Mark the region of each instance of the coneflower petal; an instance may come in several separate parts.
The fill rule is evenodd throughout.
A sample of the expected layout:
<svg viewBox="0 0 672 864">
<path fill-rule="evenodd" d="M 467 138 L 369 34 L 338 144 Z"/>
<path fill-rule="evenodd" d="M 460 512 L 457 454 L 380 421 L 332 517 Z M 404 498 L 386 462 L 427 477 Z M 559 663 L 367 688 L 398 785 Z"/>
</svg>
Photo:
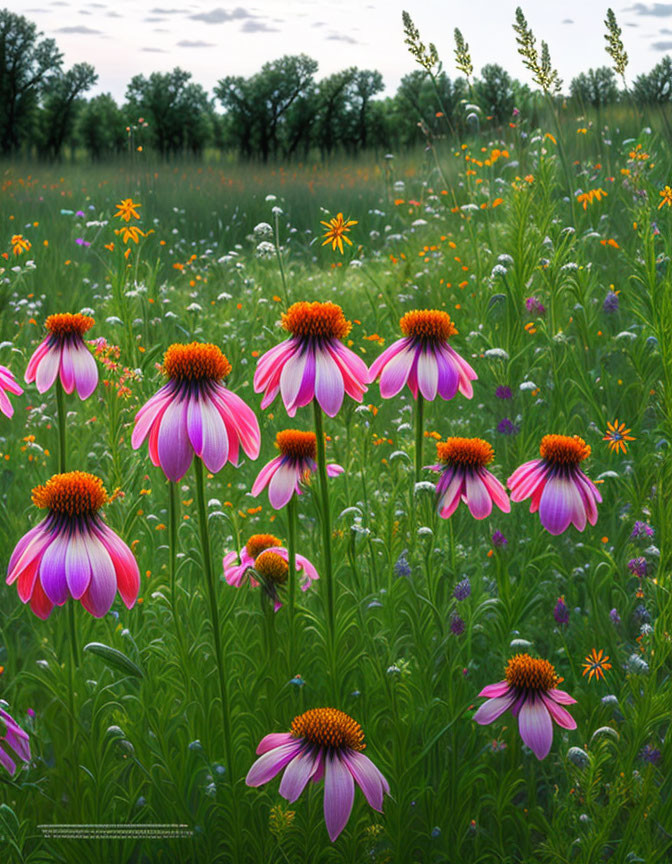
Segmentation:
<svg viewBox="0 0 672 864">
<path fill-rule="evenodd" d="M 168 479 L 178 481 L 185 475 L 191 464 L 193 457 L 193 451 L 189 441 L 186 418 L 188 401 L 186 399 L 171 401 L 161 419 L 158 434 L 158 453 L 159 463 Z"/>
<path fill-rule="evenodd" d="M 349 820 L 354 800 L 354 778 L 338 756 L 333 754 L 327 754 L 325 758 L 324 801 L 324 814 L 327 830 L 332 843 L 337 838 Z"/>
<path fill-rule="evenodd" d="M 368 757 L 361 753 L 351 749 L 343 754 L 342 760 L 363 792 L 369 805 L 378 812 L 382 812 L 383 806 L 384 783 L 385 779 L 380 771 Z"/>
<path fill-rule="evenodd" d="M 87 589 L 91 578 L 91 568 L 85 541 L 81 535 L 74 533 L 67 545 L 65 561 L 65 574 L 69 591 L 74 599 L 79 600 Z"/>
<path fill-rule="evenodd" d="M 315 752 L 311 750 L 307 750 L 298 754 L 288 765 L 284 773 L 279 786 L 279 794 L 292 803 L 299 798 L 306 785 L 315 772 L 318 764 Z"/>
<path fill-rule="evenodd" d="M 45 354 L 37 367 L 36 371 L 35 382 L 39 393 L 44 393 L 52 386 L 59 372 L 61 357 L 61 346 L 59 345 L 54 347 L 50 347 Z"/>
<path fill-rule="evenodd" d="M 330 417 L 335 417 L 342 405 L 344 397 L 344 384 L 342 375 L 335 361 L 327 350 L 318 350 L 315 356 L 315 396 L 323 411 Z"/>
</svg>

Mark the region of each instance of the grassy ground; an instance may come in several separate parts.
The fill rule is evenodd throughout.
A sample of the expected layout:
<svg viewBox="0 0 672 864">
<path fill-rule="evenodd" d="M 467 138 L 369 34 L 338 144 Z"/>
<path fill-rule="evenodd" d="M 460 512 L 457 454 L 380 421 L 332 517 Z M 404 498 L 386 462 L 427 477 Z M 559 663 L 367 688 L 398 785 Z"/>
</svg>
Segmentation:
<svg viewBox="0 0 672 864">
<path fill-rule="evenodd" d="M 632 142 L 619 132 L 534 130 L 521 123 L 500 140 L 480 139 L 392 161 L 290 169 L 148 165 L 49 168 L 2 167 L 2 304 L 0 360 L 21 378 L 50 312 L 90 310 L 97 322 L 89 334 L 119 348 L 119 364 L 135 372 L 119 387 L 120 373 L 100 367 L 105 382 L 87 402 L 67 399 L 68 464 L 101 475 L 108 489 L 124 492 L 105 509 L 108 522 L 133 548 L 143 575 L 139 602 L 130 612 L 118 601 L 99 621 L 74 604 L 78 648 L 94 640 L 118 648 L 143 670 L 137 678 L 85 651 L 74 669 L 65 608 L 42 623 L 7 586 L 0 594 L 0 696 L 31 736 L 32 762 L 13 779 L 0 774 L 2 832 L 12 861 L 460 862 L 665 862 L 672 853 L 671 647 L 669 442 L 672 438 L 671 206 L 658 210 L 661 189 L 672 179 L 670 144 L 643 132 Z M 263 412 L 251 384 L 257 358 L 282 338 L 276 324 L 289 301 L 335 300 L 353 322 L 350 346 L 369 363 L 399 335 L 399 315 L 416 307 L 448 310 L 459 331 L 451 343 L 478 371 L 473 398 L 426 404 L 423 463 L 433 464 L 436 436 L 482 436 L 495 447 L 494 473 L 503 481 L 523 462 L 536 456 L 543 433 L 578 434 L 593 448 L 586 470 L 604 496 L 596 526 L 551 537 L 525 502 L 476 522 L 463 504 L 449 521 L 438 518 L 432 487 L 413 487 L 413 400 L 408 390 L 386 402 L 372 384 L 361 408 L 351 401 L 326 425 L 328 457 L 346 468 L 330 485 L 336 584 L 336 647 L 328 647 L 324 578 L 300 599 L 293 641 L 285 608 L 273 616 L 262 592 L 217 584 L 233 729 L 233 763 L 226 763 L 192 471 L 179 483 L 176 596 L 170 593 L 168 491 L 164 476 L 129 441 L 135 412 L 163 382 L 157 366 L 170 343 L 196 339 L 220 344 L 234 368 L 226 383 L 256 410 L 262 433 L 261 457 L 207 478 L 210 540 L 216 563 L 255 533 L 271 531 L 287 541 L 286 513 L 248 495 L 257 472 L 274 454 L 274 435 L 285 427 L 313 428 L 308 407 L 289 421 L 279 400 Z M 277 781 L 255 790 L 243 783 L 261 737 L 287 728 L 297 714 L 323 704 L 342 709 L 362 724 L 369 755 L 390 781 L 382 816 L 357 792 L 352 817 L 337 843 L 329 843 L 322 815 L 322 786 L 310 788 L 291 806 L 277 794 Z M 471 721 L 482 686 L 501 679 L 507 661 L 518 650 L 549 659 L 575 699 L 576 731 L 555 730 L 551 754 L 541 763 L 524 747 L 510 713 L 486 728 Z M 54 391 L 41 396 L 30 385 L 10 421 L 0 415 L 2 560 L 39 517 L 29 491 L 58 470 Z M 95 823 L 181 823 L 195 829 L 191 840 L 102 841 L 44 840 L 38 824 Z M 319 501 L 312 486 L 299 501 L 299 549 L 323 572 Z M 325 212 L 358 220 L 343 258 L 318 239 Z M 143 237 L 137 245 L 116 234 L 115 203 L 130 196 L 141 203 Z M 252 231 L 261 220 L 277 229 L 286 286 L 274 251 L 261 258 Z M 582 677 L 582 662 L 592 648 L 605 650 L 612 665 L 603 681 Z M 611 453 L 603 436 L 616 417 L 633 430 L 628 451 Z M 33 246 L 14 256 L 9 241 L 19 233 Z M 653 527 L 654 537 L 632 538 L 637 519 Z M 553 611 L 562 595 L 570 622 L 559 625 Z M 648 563 L 641 579 L 627 563 L 641 555 Z M 596 188 L 607 194 L 584 204 L 576 195 Z M 467 577 L 471 594 L 458 601 L 453 589 Z M 609 291 L 618 292 L 618 310 L 604 310 Z M 497 387 L 510 387 L 511 400 L 496 397 Z M 507 545 L 492 544 L 495 530 L 505 534 Z"/>
</svg>

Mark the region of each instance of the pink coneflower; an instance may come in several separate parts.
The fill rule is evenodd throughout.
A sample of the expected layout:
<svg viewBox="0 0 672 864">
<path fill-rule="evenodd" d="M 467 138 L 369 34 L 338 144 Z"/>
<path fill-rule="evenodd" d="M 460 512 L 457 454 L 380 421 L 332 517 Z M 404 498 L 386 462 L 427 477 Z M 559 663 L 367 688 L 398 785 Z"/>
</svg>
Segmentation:
<svg viewBox="0 0 672 864">
<path fill-rule="evenodd" d="M 275 442 L 280 454 L 264 466 L 255 480 L 251 492 L 256 498 L 267 486 L 271 505 L 276 511 L 286 506 L 293 494 L 301 495 L 301 483 L 307 483 L 313 473 L 317 470 L 316 455 L 316 435 L 312 432 L 289 429 L 277 433 Z M 331 477 L 341 474 L 344 470 L 339 464 L 328 464 L 326 473 Z"/>
<path fill-rule="evenodd" d="M 82 336 L 96 323 L 92 317 L 80 314 L 63 313 L 49 316 L 46 320 L 45 325 L 50 334 L 42 341 L 33 354 L 28 364 L 25 375 L 26 384 L 35 382 L 39 393 L 45 393 L 54 383 L 58 375 L 66 393 L 71 394 L 75 388 L 81 400 L 88 398 L 94 391 L 98 382 L 98 369 L 94 358 Z"/>
<path fill-rule="evenodd" d="M 15 761 L 16 757 L 26 763 L 31 760 L 31 755 L 28 734 L 16 722 L 7 711 L 0 706 L 0 762 L 12 777 L 16 774 L 17 766 Z"/>
<path fill-rule="evenodd" d="M 33 488 L 32 501 L 38 507 L 49 511 L 47 517 L 25 535 L 16 546 L 9 561 L 7 584 L 17 583 L 19 598 L 25 603 L 30 602 L 32 611 L 42 619 L 48 618 L 54 605 L 62 605 L 70 598 L 80 601 L 86 610 L 96 617 L 103 617 L 111 608 L 117 589 L 129 610 L 135 604 L 139 589 L 139 569 L 131 550 L 104 522 L 98 511 L 109 499 L 100 479 L 89 473 L 75 471 L 55 475 L 43 485 Z"/>
<path fill-rule="evenodd" d="M 558 677 L 552 664 L 546 660 L 533 658 L 527 654 L 517 654 L 509 660 L 505 672 L 505 680 L 485 687 L 478 696 L 489 698 L 477 711 L 473 718 L 479 725 L 489 725 L 509 708 L 518 721 L 520 734 L 523 741 L 535 754 L 539 760 L 544 759 L 550 751 L 553 735 L 553 720 L 562 728 L 572 730 L 576 728 L 576 722 L 563 706 L 576 703 L 576 699 L 556 687 L 563 679 Z"/>
<path fill-rule="evenodd" d="M 9 393 L 16 395 L 20 395 L 24 392 L 22 387 L 18 384 L 12 372 L 7 367 L 0 365 L 0 411 L 9 418 L 13 417 L 14 409 L 7 395 Z"/>
<path fill-rule="evenodd" d="M 494 459 L 494 451 L 489 443 L 479 438 L 448 437 L 445 442 L 437 442 L 436 446 L 439 463 L 429 467 L 442 473 L 436 485 L 438 500 L 438 513 L 443 518 L 449 518 L 454 512 L 461 501 L 467 504 L 472 516 L 477 519 L 483 519 L 491 514 L 493 501 L 502 512 L 510 512 L 510 505 L 506 491 L 500 482 L 484 467 Z"/>
<path fill-rule="evenodd" d="M 308 405 L 315 398 L 326 415 L 334 417 L 341 407 L 345 393 L 360 403 L 369 383 L 369 374 L 365 363 L 340 341 L 350 333 L 351 322 L 347 321 L 340 306 L 329 302 L 301 302 L 293 304 L 282 316 L 282 325 L 292 336 L 268 351 L 259 359 L 254 378 L 255 393 L 264 392 L 261 409 L 268 407 L 280 392 L 288 415 L 294 418 L 297 408 Z"/>
<path fill-rule="evenodd" d="M 149 435 L 149 453 L 152 463 L 163 470 L 169 480 L 178 481 L 185 475 L 192 462 L 194 454 L 201 459 L 210 472 L 217 473 L 228 461 L 237 465 L 240 445 L 250 459 L 257 459 L 260 447 L 260 432 L 256 416 L 240 397 L 220 383 L 231 372 L 231 365 L 218 347 L 212 344 L 194 342 L 189 344 L 175 344 L 169 347 L 164 356 L 163 369 L 170 380 L 137 412 L 132 438 L 132 447 L 137 450 Z"/>
<path fill-rule="evenodd" d="M 287 585 L 289 573 L 289 554 L 287 549 L 282 546 L 280 539 L 270 534 L 256 534 L 251 536 L 239 554 L 230 551 L 223 557 L 224 578 L 230 586 L 240 587 L 248 581 L 251 588 L 259 586 L 261 580 L 266 591 L 274 602 L 274 611 L 278 611 L 282 606 L 278 593 Z M 301 590 L 306 591 L 319 576 L 315 567 L 304 555 L 296 554 L 296 571 L 302 575 Z"/>
<path fill-rule="evenodd" d="M 298 799 L 310 779 L 316 783 L 324 779 L 324 815 L 330 841 L 335 841 L 348 822 L 354 799 L 355 783 L 360 786 L 370 806 L 382 813 L 384 793 L 389 795 L 389 784 L 373 762 L 361 752 L 365 749 L 364 735 L 359 724 L 342 711 L 331 708 L 316 708 L 294 718 L 290 733 L 275 733 L 265 736 L 257 747 L 257 753 L 260 757 L 252 766 L 246 778 L 247 785 L 255 787 L 266 784 L 285 768 L 278 792 L 291 803 Z"/>
<path fill-rule="evenodd" d="M 587 521 L 594 526 L 597 520 L 597 503 L 601 503 L 602 499 L 596 487 L 577 466 L 590 455 L 591 449 L 582 438 L 551 434 L 543 437 L 540 446 L 541 458 L 529 461 L 520 466 L 508 479 L 507 485 L 511 492 L 511 501 L 518 502 L 531 497 L 530 513 L 539 512 L 540 520 L 545 529 L 555 536 L 565 531 L 572 522 L 579 531 L 584 530 Z"/>
<path fill-rule="evenodd" d="M 400 320 L 400 327 L 405 337 L 391 344 L 373 363 L 370 370 L 370 380 L 375 381 L 380 375 L 380 391 L 383 398 L 393 398 L 407 383 L 415 399 L 419 392 L 427 401 L 433 401 L 437 395 L 446 400 L 452 399 L 459 391 L 469 400 L 474 395 L 471 381 L 477 379 L 476 371 L 448 344 L 448 339 L 458 332 L 448 314 L 438 310 L 416 310 L 406 313 Z"/>
</svg>

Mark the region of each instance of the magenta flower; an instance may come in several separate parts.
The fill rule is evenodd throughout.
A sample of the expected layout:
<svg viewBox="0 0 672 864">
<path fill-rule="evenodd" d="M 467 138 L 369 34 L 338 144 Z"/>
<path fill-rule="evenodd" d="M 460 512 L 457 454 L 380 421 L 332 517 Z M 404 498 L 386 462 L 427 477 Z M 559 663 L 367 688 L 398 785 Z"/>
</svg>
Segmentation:
<svg viewBox="0 0 672 864">
<path fill-rule="evenodd" d="M 479 438 L 448 437 L 445 442 L 437 442 L 436 446 L 439 463 L 429 467 L 442 473 L 436 485 L 438 500 L 438 513 L 443 518 L 449 518 L 454 512 L 461 501 L 467 504 L 472 516 L 477 519 L 483 519 L 491 514 L 493 501 L 504 513 L 510 512 L 510 503 L 505 489 L 492 473 L 484 467 L 494 459 L 494 451 L 489 443 Z"/>
<path fill-rule="evenodd" d="M 274 509 L 279 510 L 287 505 L 293 494 L 301 495 L 301 483 L 307 483 L 313 473 L 317 470 L 316 455 L 316 433 L 290 429 L 277 433 L 275 442 L 280 454 L 264 466 L 257 477 L 250 493 L 256 497 L 267 487 L 269 491 L 269 502 Z M 344 470 L 339 464 L 328 464 L 326 473 L 331 477 L 341 474 Z"/>
<path fill-rule="evenodd" d="M 28 364 L 25 375 L 26 384 L 35 382 L 39 393 L 43 393 L 50 389 L 58 376 L 65 392 L 70 394 L 76 389 L 80 400 L 86 400 L 94 391 L 98 383 L 98 369 L 94 358 L 82 337 L 95 323 L 94 318 L 85 315 L 64 313 L 49 316 L 44 323 L 50 334 L 42 341 L 33 354 Z"/>
<path fill-rule="evenodd" d="M 15 760 L 19 759 L 26 763 L 30 761 L 31 757 L 28 733 L 23 730 L 3 707 L 7 703 L 1 702 L 0 707 L 0 762 L 12 777 L 16 774 L 17 766 Z"/>
<path fill-rule="evenodd" d="M 169 380 L 137 413 L 132 438 L 132 447 L 137 450 L 149 435 L 149 457 L 155 466 L 160 467 L 169 480 L 178 481 L 186 474 L 196 454 L 210 472 L 217 473 L 228 461 L 237 465 L 240 445 L 250 459 L 257 459 L 260 447 L 260 432 L 256 416 L 240 397 L 220 383 L 231 372 L 231 366 L 219 348 L 212 344 L 194 342 L 189 344 L 174 344 L 165 352 L 163 368 Z"/>
<path fill-rule="evenodd" d="M 566 730 L 576 729 L 576 722 L 563 706 L 576 703 L 575 699 L 565 692 L 556 688 L 562 679 L 558 677 L 552 664 L 546 660 L 533 658 L 527 654 L 517 654 L 509 660 L 503 681 L 486 686 L 478 695 L 488 699 L 476 712 L 473 719 L 481 725 L 488 725 L 509 709 L 517 719 L 522 740 L 535 754 L 539 760 L 544 759 L 550 751 L 553 735 L 553 721 Z"/>
<path fill-rule="evenodd" d="M 264 392 L 261 409 L 268 407 L 280 392 L 288 415 L 294 418 L 297 408 L 306 406 L 315 398 L 327 416 L 334 417 L 341 408 L 345 393 L 360 403 L 369 383 L 369 374 L 365 363 L 340 341 L 348 335 L 352 324 L 346 320 L 340 306 L 332 303 L 300 302 L 294 304 L 282 316 L 282 325 L 292 336 L 268 351 L 259 359 L 254 378 L 255 393 Z"/>
<path fill-rule="evenodd" d="M 32 500 L 36 506 L 49 511 L 47 517 L 20 539 L 11 556 L 8 567 L 7 584 L 17 583 L 19 597 L 24 604 L 30 601 L 32 611 L 44 620 L 49 617 L 54 605 L 62 605 L 70 598 L 80 601 L 86 610 L 95 617 L 102 617 L 109 611 L 118 590 L 126 606 L 130 609 L 136 601 L 139 589 L 139 570 L 133 553 L 117 534 L 109 528 L 98 511 L 109 499 L 100 479 L 89 473 L 75 471 L 55 475 L 45 484 L 33 489 Z"/>
<path fill-rule="evenodd" d="M 278 611 L 282 606 L 278 593 L 287 586 L 289 571 L 289 553 L 278 538 L 269 534 L 257 534 L 251 536 L 239 554 L 232 552 L 227 553 L 223 559 L 224 576 L 227 583 L 234 587 L 240 587 L 248 581 L 251 587 L 257 587 L 261 583 L 274 603 L 274 611 Z M 296 554 L 296 571 L 302 575 L 301 588 L 305 592 L 319 576 L 315 567 L 304 555 Z"/>
<path fill-rule="evenodd" d="M 275 733 L 265 736 L 257 747 L 257 753 L 260 757 L 252 766 L 246 778 L 247 785 L 255 787 L 266 784 L 285 768 L 278 792 L 291 803 L 298 799 L 309 780 L 316 783 L 324 779 L 324 815 L 330 841 L 335 841 L 348 822 L 354 801 L 355 782 L 361 788 L 370 806 L 382 813 L 384 793 L 389 795 L 389 783 L 369 758 L 362 753 L 365 748 L 364 735 L 359 724 L 343 712 L 332 708 L 316 708 L 308 711 L 294 719 L 289 733 Z"/>
<path fill-rule="evenodd" d="M 12 372 L 7 367 L 0 365 L 0 411 L 9 418 L 13 417 L 14 409 L 7 395 L 8 392 L 14 395 L 20 395 L 24 393 L 23 389 L 17 382 Z"/>
<path fill-rule="evenodd" d="M 598 514 L 596 505 L 603 501 L 596 487 L 578 467 L 581 462 L 590 455 L 591 449 L 582 438 L 554 434 L 543 436 L 540 447 L 541 458 L 529 461 L 517 468 L 507 481 L 513 503 L 531 497 L 530 513 L 535 513 L 538 509 L 541 523 L 545 529 L 555 536 L 563 533 L 571 523 L 580 531 L 584 531 L 587 521 L 592 525 L 596 524 Z"/>
<path fill-rule="evenodd" d="M 407 313 L 400 319 L 400 325 L 404 338 L 394 342 L 375 360 L 370 369 L 370 382 L 380 377 L 380 390 L 382 398 L 393 398 L 407 384 L 416 400 L 419 392 L 427 401 L 433 401 L 437 395 L 446 400 L 454 398 L 458 391 L 471 400 L 473 393 L 471 381 L 478 379 L 475 371 L 448 343 L 448 338 L 458 333 L 448 313 L 437 310 L 415 310 Z"/>
</svg>

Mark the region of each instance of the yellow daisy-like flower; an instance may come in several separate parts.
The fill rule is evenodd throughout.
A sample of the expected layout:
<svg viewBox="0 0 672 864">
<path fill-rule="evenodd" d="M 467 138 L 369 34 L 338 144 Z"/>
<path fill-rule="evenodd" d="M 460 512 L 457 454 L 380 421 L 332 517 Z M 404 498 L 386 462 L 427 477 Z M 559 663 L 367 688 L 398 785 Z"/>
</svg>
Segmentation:
<svg viewBox="0 0 672 864">
<path fill-rule="evenodd" d="M 325 239 L 321 246 L 328 245 L 330 242 L 334 251 L 338 248 L 341 254 L 343 254 L 343 240 L 349 245 L 353 245 L 351 240 L 346 235 L 352 226 L 359 223 L 354 220 L 344 220 L 343 213 L 338 213 L 336 217 L 332 218 L 327 222 L 321 220 L 321 224 L 328 229 L 326 233 L 322 235 Z"/>
<path fill-rule="evenodd" d="M 136 226 L 127 226 L 116 230 L 114 234 L 121 235 L 124 244 L 128 244 L 129 240 L 132 240 L 136 245 L 139 241 L 140 237 L 147 237 L 146 233 Z"/>
<path fill-rule="evenodd" d="M 584 658 L 587 662 L 583 664 L 584 669 L 583 674 L 584 678 L 587 674 L 589 682 L 595 676 L 596 680 L 605 678 L 605 672 L 612 668 L 612 664 L 608 662 L 610 657 L 604 653 L 601 648 L 598 653 L 594 647 L 590 654 Z"/>
<path fill-rule="evenodd" d="M 626 428 L 626 424 L 622 422 L 620 426 L 617 418 L 612 423 L 608 422 L 606 433 L 602 440 L 607 441 L 610 452 L 617 452 L 620 450 L 624 455 L 627 451 L 627 442 L 637 440 L 634 437 L 629 435 L 631 428 Z"/>
<path fill-rule="evenodd" d="M 659 193 L 662 198 L 661 202 L 659 204 L 658 209 L 661 209 L 666 203 L 668 206 L 672 206 L 672 188 L 670 185 L 666 185 L 660 193 Z"/>
<path fill-rule="evenodd" d="M 116 205 L 118 212 L 113 215 L 128 223 L 132 219 L 140 219 L 139 213 L 138 213 L 136 208 L 141 207 L 141 204 L 133 202 L 132 198 L 125 199 L 122 199 L 121 203 Z"/>
<path fill-rule="evenodd" d="M 18 256 L 27 251 L 31 248 L 31 244 L 29 240 L 21 235 L 22 234 L 12 235 L 11 242 L 12 250 L 14 255 Z"/>
</svg>

